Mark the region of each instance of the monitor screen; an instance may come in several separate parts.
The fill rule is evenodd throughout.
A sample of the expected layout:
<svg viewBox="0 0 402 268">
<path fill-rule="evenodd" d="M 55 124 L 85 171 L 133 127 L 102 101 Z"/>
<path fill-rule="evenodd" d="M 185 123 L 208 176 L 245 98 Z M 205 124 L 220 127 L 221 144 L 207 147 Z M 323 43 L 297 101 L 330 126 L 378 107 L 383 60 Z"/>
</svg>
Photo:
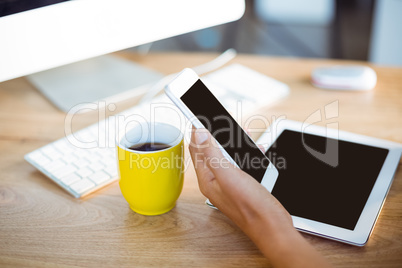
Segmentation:
<svg viewBox="0 0 402 268">
<path fill-rule="evenodd" d="M 201 29 L 237 20 L 243 15 L 245 8 L 244 0 L 171 0 L 167 1 L 153 0 L 140 1 L 124 0 L 87 0 L 83 1 L 59 0 L 0 0 L 0 82 L 92 58 L 113 52 Z"/>
<path fill-rule="evenodd" d="M 68 0 L 9 0 L 7 1 L 0 1 L 0 17 L 10 15 L 21 12 L 26 11 L 37 8 L 43 7 L 49 5 L 56 4 L 61 2 L 70 1 Z"/>
</svg>

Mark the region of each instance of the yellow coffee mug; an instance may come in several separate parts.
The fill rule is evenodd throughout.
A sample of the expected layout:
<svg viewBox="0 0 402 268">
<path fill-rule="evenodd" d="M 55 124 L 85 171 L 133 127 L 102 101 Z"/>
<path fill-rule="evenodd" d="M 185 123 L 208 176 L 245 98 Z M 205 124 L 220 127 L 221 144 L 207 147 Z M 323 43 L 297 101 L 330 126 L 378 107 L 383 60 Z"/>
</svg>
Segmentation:
<svg viewBox="0 0 402 268">
<path fill-rule="evenodd" d="M 117 141 L 117 148 L 119 172 L 120 178 L 119 183 L 122 194 L 134 212 L 145 215 L 159 215 L 168 212 L 174 207 L 183 187 L 184 171 L 184 159 L 183 136 L 180 130 L 171 125 L 163 123 L 142 123 L 126 132 L 121 134 Z M 160 150 L 148 151 L 129 149 L 140 144 L 160 143 L 166 144 L 168 148 Z"/>
</svg>

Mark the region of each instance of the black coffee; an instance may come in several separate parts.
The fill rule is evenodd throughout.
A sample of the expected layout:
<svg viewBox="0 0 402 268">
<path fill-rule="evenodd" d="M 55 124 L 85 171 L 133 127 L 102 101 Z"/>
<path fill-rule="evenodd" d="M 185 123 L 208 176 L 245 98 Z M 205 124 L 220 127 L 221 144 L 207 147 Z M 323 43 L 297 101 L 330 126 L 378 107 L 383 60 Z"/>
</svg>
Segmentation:
<svg viewBox="0 0 402 268">
<path fill-rule="evenodd" d="M 166 149 L 170 147 L 170 145 L 163 143 L 156 142 L 152 143 L 143 143 L 134 145 L 130 147 L 129 148 L 129 149 L 139 151 L 156 151 Z"/>
</svg>

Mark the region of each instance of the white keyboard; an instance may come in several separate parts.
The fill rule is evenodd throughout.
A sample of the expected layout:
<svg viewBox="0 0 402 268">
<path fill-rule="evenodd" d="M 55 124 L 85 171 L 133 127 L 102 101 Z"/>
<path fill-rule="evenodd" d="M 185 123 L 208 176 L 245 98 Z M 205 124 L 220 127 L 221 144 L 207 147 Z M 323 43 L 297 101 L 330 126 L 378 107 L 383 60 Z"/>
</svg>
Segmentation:
<svg viewBox="0 0 402 268">
<path fill-rule="evenodd" d="M 115 147 L 116 133 L 116 122 L 121 122 L 131 117 L 135 120 L 142 120 L 164 122 L 175 125 L 188 135 L 191 127 L 180 111 L 176 108 L 166 96 L 162 95 L 156 98 L 152 102 L 139 105 L 125 111 L 117 115 L 106 118 L 106 119 L 56 141 L 25 155 L 25 159 L 40 171 L 64 189 L 77 198 L 87 195 L 117 180 L 118 172 Z M 289 89 L 287 85 L 238 64 L 234 64 L 212 73 L 202 79 L 216 96 L 228 110 L 234 112 L 241 100 L 243 114 L 248 114 L 262 105 L 267 105 L 288 95 Z"/>
</svg>

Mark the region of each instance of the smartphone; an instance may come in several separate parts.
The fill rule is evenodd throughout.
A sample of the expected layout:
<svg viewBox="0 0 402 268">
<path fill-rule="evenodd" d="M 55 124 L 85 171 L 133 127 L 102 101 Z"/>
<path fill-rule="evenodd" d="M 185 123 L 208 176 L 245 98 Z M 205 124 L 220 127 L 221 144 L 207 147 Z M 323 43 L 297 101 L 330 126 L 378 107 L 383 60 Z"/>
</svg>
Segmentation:
<svg viewBox="0 0 402 268">
<path fill-rule="evenodd" d="M 272 191 L 274 185 L 278 176 L 278 171 L 271 162 L 248 135 L 238 124 L 213 94 L 205 85 L 194 71 L 190 69 L 184 69 L 174 80 L 165 87 L 165 91 L 167 95 L 197 129 L 204 128 L 208 130 L 217 142 L 226 158 L 255 179 L 265 187 L 268 191 Z"/>
</svg>

